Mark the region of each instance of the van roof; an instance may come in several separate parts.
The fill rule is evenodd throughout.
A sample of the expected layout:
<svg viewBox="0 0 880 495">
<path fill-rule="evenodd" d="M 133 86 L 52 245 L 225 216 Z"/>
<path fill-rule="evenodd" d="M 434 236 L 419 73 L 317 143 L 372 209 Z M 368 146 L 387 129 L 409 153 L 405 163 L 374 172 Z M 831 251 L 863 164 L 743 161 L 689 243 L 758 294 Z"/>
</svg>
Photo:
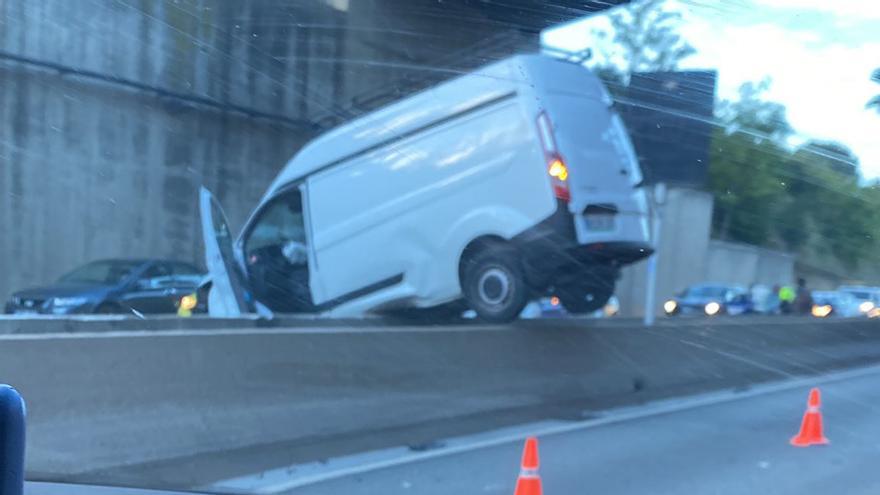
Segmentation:
<svg viewBox="0 0 880 495">
<path fill-rule="evenodd" d="M 509 57 L 415 94 L 342 125 L 321 135 L 304 146 L 285 166 L 276 178 L 269 190 L 267 196 L 279 188 L 324 168 L 343 161 L 349 157 L 380 146 L 390 141 L 459 114 L 508 97 L 512 97 L 518 92 L 541 85 L 541 75 L 575 71 L 580 79 L 590 72 L 581 66 L 545 55 L 529 54 Z M 592 89 L 580 83 L 576 89 L 584 95 L 594 89 L 597 97 L 607 97 L 604 88 L 598 84 Z M 544 80 L 545 85 L 550 81 Z"/>
</svg>

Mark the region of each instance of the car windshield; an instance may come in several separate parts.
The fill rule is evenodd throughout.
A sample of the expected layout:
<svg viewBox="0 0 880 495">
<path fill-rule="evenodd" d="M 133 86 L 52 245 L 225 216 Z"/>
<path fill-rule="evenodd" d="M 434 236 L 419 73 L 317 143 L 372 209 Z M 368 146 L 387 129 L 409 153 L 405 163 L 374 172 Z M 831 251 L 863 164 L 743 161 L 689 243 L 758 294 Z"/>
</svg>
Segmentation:
<svg viewBox="0 0 880 495">
<path fill-rule="evenodd" d="M 880 0 L 0 0 L 0 495 L 22 474 L 29 484 L 13 495 L 203 493 L 223 495 L 434 494 L 648 494 L 878 493 L 880 374 Z M 16 406 L 5 383 L 19 391 L 27 407 Z"/>
<path fill-rule="evenodd" d="M 871 300 L 873 295 L 869 292 L 863 291 L 858 291 L 848 290 L 847 292 L 852 295 L 856 298 L 860 300 Z"/>
<path fill-rule="evenodd" d="M 843 298 L 839 294 L 831 293 L 815 293 L 813 296 L 813 300 L 815 304 L 831 304 L 829 305 L 839 304 L 843 302 Z"/>
<path fill-rule="evenodd" d="M 59 278 L 59 282 L 66 283 L 95 284 L 117 284 L 127 277 L 142 263 L 122 261 L 99 261 L 85 265 L 70 272 Z"/>
<path fill-rule="evenodd" d="M 724 287 L 704 286 L 700 286 L 696 287 L 693 287 L 687 290 L 684 297 L 695 298 L 716 298 L 723 299 L 730 291 L 730 289 Z"/>
</svg>

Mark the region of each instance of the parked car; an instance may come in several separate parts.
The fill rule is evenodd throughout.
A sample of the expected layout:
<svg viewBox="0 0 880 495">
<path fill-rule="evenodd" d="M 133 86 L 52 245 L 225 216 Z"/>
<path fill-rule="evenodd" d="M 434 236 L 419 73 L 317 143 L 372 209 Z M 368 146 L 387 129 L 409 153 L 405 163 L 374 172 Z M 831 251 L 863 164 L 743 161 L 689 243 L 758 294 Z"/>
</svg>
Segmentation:
<svg viewBox="0 0 880 495">
<path fill-rule="evenodd" d="M 511 57 L 377 110 L 325 134 L 306 145 L 281 171 L 235 242 L 219 205 L 206 189 L 200 196 L 207 262 L 212 281 L 207 304 L 212 315 L 233 316 L 243 312 L 264 311 L 350 315 L 413 308 L 432 308 L 462 299 L 485 321 L 513 321 L 533 295 L 548 295 L 550 286 L 568 312 L 585 314 L 603 308 L 611 296 L 621 267 L 651 255 L 647 225 L 648 209 L 639 166 L 627 132 L 600 80 L 584 66 L 537 54 Z"/>
<path fill-rule="evenodd" d="M 870 316 L 878 308 L 880 308 L 880 288 L 876 287 L 864 286 L 846 285 L 838 287 L 838 292 L 850 294 L 858 301 L 860 312 Z"/>
<path fill-rule="evenodd" d="M 668 316 L 683 315 L 697 315 L 714 316 L 723 314 L 738 315 L 753 312 L 753 305 L 748 291 L 745 287 L 717 284 L 702 284 L 689 287 L 671 299 L 667 300 L 664 304 L 664 311 Z"/>
<path fill-rule="evenodd" d="M 46 286 L 18 291 L 14 293 L 5 306 L 5 314 L 72 314 L 95 313 L 128 313 L 134 311 L 145 314 L 175 313 L 181 297 L 195 291 L 204 274 L 193 265 L 182 261 L 147 259 L 128 260 L 124 259 L 109 259 L 88 263 L 60 277 L 56 283 Z"/>
<path fill-rule="evenodd" d="M 823 318 L 831 316 L 848 317 L 856 317 L 865 314 L 860 309 L 861 302 L 852 294 L 848 292 L 838 291 L 813 291 L 811 294 L 814 303 L 811 312 L 812 316 Z"/>
</svg>

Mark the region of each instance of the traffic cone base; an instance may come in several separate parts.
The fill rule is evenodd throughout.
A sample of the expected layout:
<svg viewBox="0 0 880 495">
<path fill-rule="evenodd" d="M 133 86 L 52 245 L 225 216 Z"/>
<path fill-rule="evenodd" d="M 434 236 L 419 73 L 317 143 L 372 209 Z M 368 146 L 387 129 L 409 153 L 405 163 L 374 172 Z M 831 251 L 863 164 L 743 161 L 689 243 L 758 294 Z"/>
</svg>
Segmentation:
<svg viewBox="0 0 880 495">
<path fill-rule="evenodd" d="M 517 481 L 516 487 L 514 495 L 542 495 L 542 487 L 540 477 L 526 477 L 520 476 Z"/>
</svg>

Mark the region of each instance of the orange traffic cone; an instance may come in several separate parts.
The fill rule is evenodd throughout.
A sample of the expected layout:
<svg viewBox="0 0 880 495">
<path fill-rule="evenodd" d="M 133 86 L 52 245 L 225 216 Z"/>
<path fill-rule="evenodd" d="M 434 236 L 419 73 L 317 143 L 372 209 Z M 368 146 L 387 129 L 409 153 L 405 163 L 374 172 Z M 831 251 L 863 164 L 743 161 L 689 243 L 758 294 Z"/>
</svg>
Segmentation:
<svg viewBox="0 0 880 495">
<path fill-rule="evenodd" d="M 514 495 L 542 495 L 542 487 L 540 477 L 538 473 L 539 464 L 538 447 L 537 439 L 534 437 L 528 437 L 525 442 L 521 464 L 521 470 L 518 478 Z"/>
<path fill-rule="evenodd" d="M 790 440 L 791 445 L 799 447 L 805 447 L 813 445 L 819 445 L 828 444 L 829 440 L 823 435 L 823 425 L 821 411 L 820 412 L 821 403 L 820 392 L 818 388 L 813 388 L 810 392 L 806 411 L 803 418 L 799 433 Z"/>
</svg>

